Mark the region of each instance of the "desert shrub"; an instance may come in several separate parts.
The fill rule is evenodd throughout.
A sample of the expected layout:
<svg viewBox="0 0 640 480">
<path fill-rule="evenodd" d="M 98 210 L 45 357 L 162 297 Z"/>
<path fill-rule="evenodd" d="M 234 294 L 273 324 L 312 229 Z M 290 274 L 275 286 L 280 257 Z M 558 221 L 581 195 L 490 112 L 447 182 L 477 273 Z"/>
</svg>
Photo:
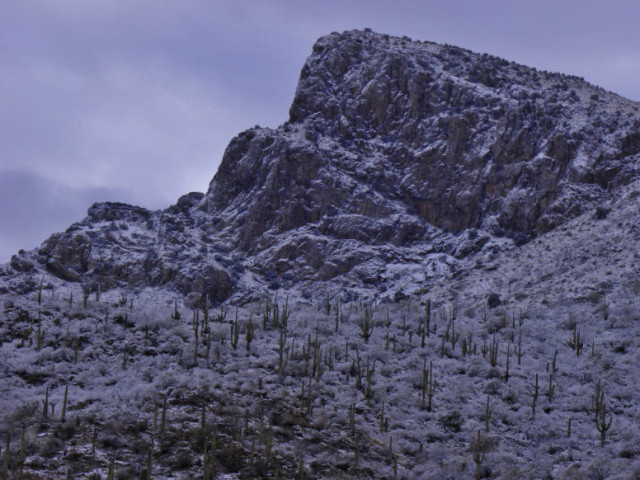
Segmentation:
<svg viewBox="0 0 640 480">
<path fill-rule="evenodd" d="M 39 411 L 39 407 L 38 403 L 34 401 L 25 403 L 16 408 L 10 415 L 9 421 L 13 423 L 18 424 L 26 422 L 33 417 Z"/>
<path fill-rule="evenodd" d="M 500 297 L 497 293 L 493 292 L 487 296 L 487 303 L 488 307 L 492 309 L 497 307 L 502 304 L 501 298 Z"/>
<path fill-rule="evenodd" d="M 63 447 L 63 442 L 56 437 L 50 436 L 42 445 L 39 452 L 40 455 L 45 458 L 51 458 L 55 456 Z"/>
<path fill-rule="evenodd" d="M 55 436 L 66 442 L 78 433 L 78 425 L 75 424 L 75 422 L 66 422 L 60 426 L 55 432 Z"/>
<path fill-rule="evenodd" d="M 194 458 L 190 451 L 185 449 L 181 449 L 171 458 L 169 464 L 173 470 L 182 470 L 186 469 L 190 467 L 194 464 Z"/>
<path fill-rule="evenodd" d="M 458 411 L 453 411 L 438 419 L 445 430 L 453 432 L 460 432 L 462 428 L 464 422 L 461 415 Z"/>
</svg>

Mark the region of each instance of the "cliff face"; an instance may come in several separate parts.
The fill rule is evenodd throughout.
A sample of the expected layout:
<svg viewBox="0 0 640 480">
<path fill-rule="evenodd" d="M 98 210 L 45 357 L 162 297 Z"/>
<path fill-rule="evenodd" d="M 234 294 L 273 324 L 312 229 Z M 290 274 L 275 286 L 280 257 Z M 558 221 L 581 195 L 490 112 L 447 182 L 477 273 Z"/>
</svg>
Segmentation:
<svg viewBox="0 0 640 480">
<path fill-rule="evenodd" d="M 26 274 L 44 267 L 56 277 L 107 288 L 125 283 L 133 287 L 166 285 L 181 292 L 206 294 L 217 303 L 258 286 L 293 288 L 328 281 L 335 290 L 370 288 L 399 292 L 408 287 L 398 276 L 398 268 L 413 279 L 414 289 L 425 288 L 435 279 L 456 273 L 460 259 L 474 255 L 488 260 L 609 201 L 621 187 L 637 177 L 640 157 L 640 105 L 571 77 L 543 72 L 458 48 L 359 31 L 328 35 L 317 41 L 302 70 L 289 121 L 276 129 L 256 128 L 242 133 L 232 140 L 206 194 L 187 194 L 165 211 L 152 212 L 120 204 L 93 205 L 87 218 L 62 234 L 53 235 L 37 252 L 14 257 L 12 268 Z"/>
<path fill-rule="evenodd" d="M 526 239 L 549 230 L 607 198 L 608 191 L 637 174 L 640 145 L 640 117 L 636 104 L 594 87 L 577 78 L 542 72 L 460 49 L 361 32 L 352 32 L 320 38 L 303 68 L 288 123 L 276 131 L 254 131 L 243 134 L 231 144 L 221 168 L 209 190 L 210 211 L 215 212 L 239 199 L 250 208 L 241 243 L 245 246 L 270 227 L 287 230 L 347 213 L 383 218 L 399 212 L 451 232 L 480 227 L 494 234 Z M 261 206 L 266 203 L 273 207 L 265 211 Z"/>
</svg>

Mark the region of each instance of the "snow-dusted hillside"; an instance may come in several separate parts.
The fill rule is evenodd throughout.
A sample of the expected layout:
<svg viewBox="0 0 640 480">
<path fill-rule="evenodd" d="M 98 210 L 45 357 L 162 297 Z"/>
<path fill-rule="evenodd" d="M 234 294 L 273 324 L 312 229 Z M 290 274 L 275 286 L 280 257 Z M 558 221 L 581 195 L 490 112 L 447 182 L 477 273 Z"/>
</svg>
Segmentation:
<svg viewBox="0 0 640 480">
<path fill-rule="evenodd" d="M 262 291 L 264 301 L 238 308 L 238 344 L 232 348 L 235 308 L 212 309 L 198 311 L 198 337 L 188 301 L 161 289 L 119 290 L 88 296 L 85 309 L 81 287 L 59 282 L 40 292 L 5 298 L 0 354 L 4 379 L 0 396 L 7 430 L 13 432 L 12 466 L 18 466 L 21 425 L 25 425 L 25 468 L 49 478 L 63 478 L 65 470 L 106 475 L 110 458 L 121 478 L 138 477 L 151 447 L 153 478 L 193 478 L 204 474 L 202 442 L 215 438 L 215 458 L 209 471 L 232 478 L 274 477 L 278 469 L 282 478 L 474 478 L 479 471 L 480 478 L 630 478 L 640 470 L 637 457 L 640 386 L 634 377 L 638 343 L 637 213 L 640 207 L 640 184 L 635 183 L 596 216 L 585 213 L 562 228 L 494 259 L 468 259 L 452 280 L 436 284 L 430 292 L 410 295 L 398 303 L 341 302 L 335 297 L 329 303 L 288 300 L 290 312 L 286 328 L 264 320 L 268 292 Z M 606 423 L 613 418 L 603 445 L 594 420 L 594 400 L 598 383 L 604 395 Z M 431 411 L 421 396 L 425 364 L 435 380 Z M 374 327 L 367 342 L 363 323 L 370 305 Z M 47 388 L 55 412 L 44 419 L 42 410 Z M 287 299 L 270 295 L 272 307 L 277 302 L 281 316 Z M 66 421 L 60 419 L 65 386 L 68 390 Z M 251 320 L 255 335 L 247 352 L 246 331 Z M 579 356 L 571 344 L 579 333 L 583 345 Z M 164 433 L 159 432 L 165 396 L 167 405 Z M 491 366 L 490 351 L 494 340 L 497 349 L 496 366 Z M 532 409 L 536 374 L 539 383 L 535 414 Z M 427 302 L 432 303 L 428 334 L 426 328 Z M 201 423 L 203 405 L 206 411 L 204 434 Z M 181 318 L 175 320 L 174 300 Z M 479 431 L 481 450 L 475 450 Z"/>
<path fill-rule="evenodd" d="M 364 31 L 330 35 L 319 40 L 303 68 L 289 120 L 277 129 L 254 128 L 233 139 L 207 194 L 186 194 L 173 207 L 155 212 L 119 203 L 94 204 L 85 219 L 0 268 L 0 292 L 3 301 L 0 328 L 0 432 L 11 436 L 7 470 L 44 478 L 108 478 L 110 461 L 116 478 L 139 478 L 150 465 L 153 478 L 634 478 L 640 474 L 638 435 L 640 385 L 635 380 L 640 282 L 638 274 L 640 116 L 638 105 L 572 77 L 542 72 L 469 51 Z"/>
</svg>

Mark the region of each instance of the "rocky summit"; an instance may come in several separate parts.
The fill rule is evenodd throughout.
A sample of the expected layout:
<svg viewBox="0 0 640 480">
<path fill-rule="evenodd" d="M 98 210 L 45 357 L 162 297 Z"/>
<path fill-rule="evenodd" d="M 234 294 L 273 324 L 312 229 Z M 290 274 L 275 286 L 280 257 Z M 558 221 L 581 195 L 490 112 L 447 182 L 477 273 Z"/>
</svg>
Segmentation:
<svg viewBox="0 0 640 480">
<path fill-rule="evenodd" d="M 640 156 L 640 113 L 638 104 L 591 85 L 579 78 L 540 71 L 476 52 L 360 30 L 321 37 L 303 67 L 288 121 L 276 129 L 255 127 L 232 139 L 206 194 L 190 193 L 162 212 L 115 203 L 93 204 L 87 218 L 49 239 L 35 252 L 14 257 L 10 264 L 15 271 L 30 272 L 43 269 L 64 280 L 87 283 L 91 288 L 162 286 L 184 293 L 199 292 L 219 304 L 237 293 L 244 296 L 258 284 L 270 289 L 296 289 L 308 296 L 317 282 L 326 282 L 349 298 L 363 288 L 394 295 L 404 287 L 389 280 L 389 263 L 425 268 L 437 262 L 440 274 L 452 274 L 458 259 L 474 254 L 494 253 L 522 244 L 610 201 L 618 190 L 637 176 Z M 414 284 L 417 289 L 428 288 L 429 277 Z"/>
<path fill-rule="evenodd" d="M 465 49 L 362 31 L 334 33 L 318 40 L 302 69 L 288 120 L 276 129 L 254 127 L 232 139 L 206 193 L 189 193 L 161 212 L 115 202 L 93 204 L 85 219 L 52 236 L 36 250 L 16 254 L 0 270 L 0 296 L 3 306 L 0 328 L 0 440 L 3 436 L 2 478 L 15 471 L 33 478 L 158 478 L 441 479 L 640 478 L 638 352 L 640 348 L 640 105 L 574 77 L 538 70 Z"/>
</svg>

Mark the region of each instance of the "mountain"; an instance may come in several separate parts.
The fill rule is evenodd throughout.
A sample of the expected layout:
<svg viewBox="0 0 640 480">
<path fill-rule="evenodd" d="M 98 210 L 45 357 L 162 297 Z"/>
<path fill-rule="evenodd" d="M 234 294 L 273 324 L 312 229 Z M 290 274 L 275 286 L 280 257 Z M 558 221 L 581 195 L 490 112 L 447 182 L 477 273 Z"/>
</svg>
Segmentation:
<svg viewBox="0 0 640 480">
<path fill-rule="evenodd" d="M 0 292 L 5 300 L 0 348 L 7 383 L 0 393 L 8 434 L 21 423 L 42 430 L 49 440 L 66 435 L 77 443 L 78 473 L 115 457 L 130 468 L 151 451 L 167 479 L 183 468 L 186 479 L 211 463 L 209 474 L 275 475 L 266 425 L 279 442 L 278 465 L 288 478 L 565 478 L 599 478 L 639 469 L 635 425 L 640 416 L 634 406 L 640 392 L 633 369 L 637 343 L 640 182 L 640 105 L 574 77 L 541 71 L 465 49 L 362 31 L 334 33 L 318 40 L 303 68 L 287 122 L 275 129 L 255 127 L 238 135 L 230 143 L 206 193 L 189 193 L 165 210 L 155 211 L 115 202 L 93 204 L 85 219 L 50 237 L 39 249 L 19 253 L 0 269 Z M 61 406 L 61 385 L 71 385 L 76 419 L 103 433 L 100 459 L 86 460 L 87 437 L 61 423 L 36 421 L 33 409 L 53 389 Z M 158 409 L 167 398 L 176 426 L 155 445 Z M 214 462 L 200 444 L 216 431 L 219 452 Z M 196 431 L 199 405 L 218 420 Z M 58 473 L 67 459 L 57 443 L 49 449 Z M 430 388 L 437 404 L 433 410 L 423 402 Z M 246 339 L 246 355 L 238 352 L 238 338 Z M 124 413 L 131 426 L 115 422 Z M 39 472 L 35 453 L 29 467 Z"/>
<path fill-rule="evenodd" d="M 11 265 L 18 271 L 43 268 L 61 279 L 87 283 L 92 288 L 166 286 L 184 294 L 199 292 L 218 304 L 240 291 L 244 295 L 257 284 L 275 288 L 308 290 L 319 281 L 328 282 L 348 297 L 358 288 L 397 292 L 400 287 L 389 280 L 388 263 L 426 267 L 437 256 L 438 271 L 455 272 L 456 260 L 472 253 L 520 245 L 611 199 L 618 189 L 637 176 L 640 147 L 640 106 L 574 77 L 540 71 L 463 49 L 366 32 L 354 31 L 320 38 L 303 68 L 288 121 L 277 129 L 253 128 L 237 136 L 230 143 L 206 194 L 188 193 L 169 209 L 153 212 L 116 203 L 92 205 L 87 218 L 48 240 L 36 253 L 13 259 Z"/>
</svg>

